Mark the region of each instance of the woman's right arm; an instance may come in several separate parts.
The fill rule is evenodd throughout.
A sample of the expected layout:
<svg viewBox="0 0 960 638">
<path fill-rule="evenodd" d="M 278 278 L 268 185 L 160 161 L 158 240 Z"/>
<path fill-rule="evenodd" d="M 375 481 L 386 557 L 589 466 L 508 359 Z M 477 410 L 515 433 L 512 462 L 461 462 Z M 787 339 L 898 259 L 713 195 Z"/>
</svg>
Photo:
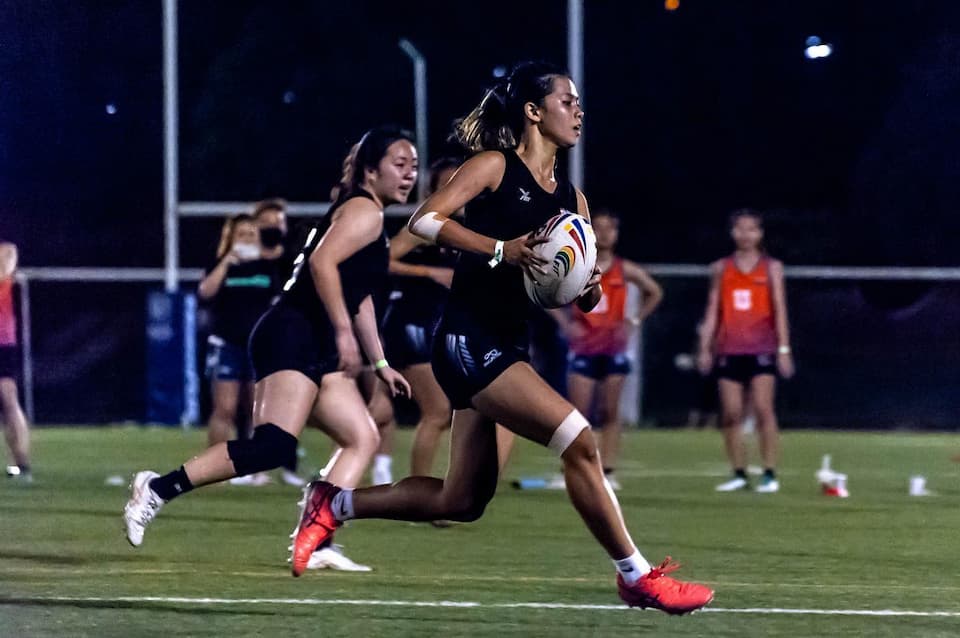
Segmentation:
<svg viewBox="0 0 960 638">
<path fill-rule="evenodd" d="M 699 371 L 703 374 L 708 374 L 713 367 L 713 343 L 718 324 L 720 285 L 720 276 L 722 272 L 722 262 L 718 261 L 711 265 L 711 281 L 707 304 L 704 316 L 700 326 L 699 343 L 699 349 L 697 361 Z"/>
<path fill-rule="evenodd" d="M 501 260 L 527 269 L 544 265 L 545 261 L 535 255 L 532 248 L 545 240 L 533 239 L 529 234 L 509 240 L 485 236 L 468 229 L 449 217 L 487 189 L 497 190 L 505 172 L 505 160 L 500 152 L 484 151 L 471 158 L 460 167 L 450 181 L 424 201 L 408 222 L 408 227 L 412 234 L 432 243 L 439 243 L 459 250 L 492 257 L 491 266 L 495 266 Z"/>
<path fill-rule="evenodd" d="M 236 263 L 236 258 L 232 252 L 224 256 L 217 264 L 201 281 L 198 287 L 198 296 L 203 300 L 208 300 L 217 295 L 221 288 L 226 277 L 227 272 L 230 266 Z"/>
</svg>

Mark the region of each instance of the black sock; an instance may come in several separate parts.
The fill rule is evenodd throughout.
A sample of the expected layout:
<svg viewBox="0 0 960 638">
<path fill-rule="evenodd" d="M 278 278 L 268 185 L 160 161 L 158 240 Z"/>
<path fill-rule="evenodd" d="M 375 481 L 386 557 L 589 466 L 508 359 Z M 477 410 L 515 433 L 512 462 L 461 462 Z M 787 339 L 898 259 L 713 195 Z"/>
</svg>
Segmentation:
<svg viewBox="0 0 960 638">
<path fill-rule="evenodd" d="M 17 468 L 18 467 L 20 471 L 21 475 L 25 475 L 30 474 L 31 469 L 29 464 L 18 464 Z"/>
<path fill-rule="evenodd" d="M 604 466 L 603 471 L 604 476 L 609 476 L 615 473 L 615 468 L 609 467 L 605 467 Z"/>
<path fill-rule="evenodd" d="M 765 479 L 775 480 L 776 478 L 775 470 L 772 468 L 766 468 L 763 475 Z"/>
<path fill-rule="evenodd" d="M 152 490 L 166 502 L 180 495 L 190 491 L 195 488 L 187 476 L 182 465 L 180 468 L 150 481 L 149 485 Z"/>
<path fill-rule="evenodd" d="M 748 477 L 746 471 L 744 468 L 736 468 L 734 472 L 735 477 L 737 478 L 741 478 L 747 481 Z"/>
</svg>

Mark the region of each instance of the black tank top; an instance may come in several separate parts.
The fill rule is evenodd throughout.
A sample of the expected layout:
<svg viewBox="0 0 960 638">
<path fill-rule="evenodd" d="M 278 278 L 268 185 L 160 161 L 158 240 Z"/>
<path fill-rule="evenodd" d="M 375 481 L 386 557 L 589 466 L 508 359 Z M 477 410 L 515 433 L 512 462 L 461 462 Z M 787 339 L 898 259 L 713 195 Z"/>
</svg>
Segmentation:
<svg viewBox="0 0 960 638">
<path fill-rule="evenodd" d="M 421 325 L 433 324 L 439 317 L 445 304 L 449 291 L 446 287 L 426 277 L 397 276 L 392 277 L 393 287 L 391 313 L 402 317 L 408 322 L 428 322 Z M 457 262 L 457 252 L 450 248 L 434 244 L 423 244 L 418 246 L 402 258 L 403 263 L 432 267 L 453 269 Z"/>
<path fill-rule="evenodd" d="M 535 231 L 549 219 L 562 211 L 577 212 L 576 188 L 558 173 L 556 190 L 550 194 L 542 188 L 514 150 L 502 151 L 505 158 L 505 171 L 499 187 L 496 191 L 486 190 L 467 204 L 464 225 L 475 232 L 504 241 Z M 461 326 L 483 324 L 488 330 L 510 334 L 525 332 L 532 305 L 525 293 L 522 268 L 502 262 L 493 269 L 488 265 L 489 257 L 465 252 L 459 258 L 443 321 L 445 329 L 454 332 Z"/>
<path fill-rule="evenodd" d="M 319 327 L 330 327 L 330 322 L 322 301 L 317 293 L 309 262 L 310 257 L 329 228 L 336 210 L 348 201 L 356 197 L 373 198 L 368 192 L 360 190 L 356 194 L 334 207 L 310 229 L 302 249 L 294 261 L 292 273 L 284 285 L 278 302 L 299 309 Z M 356 314 L 363 299 L 370 295 L 379 294 L 386 289 L 389 260 L 389 242 L 386 232 L 382 230 L 380 236 L 340 263 L 338 267 L 344 299 L 351 317 Z"/>
</svg>

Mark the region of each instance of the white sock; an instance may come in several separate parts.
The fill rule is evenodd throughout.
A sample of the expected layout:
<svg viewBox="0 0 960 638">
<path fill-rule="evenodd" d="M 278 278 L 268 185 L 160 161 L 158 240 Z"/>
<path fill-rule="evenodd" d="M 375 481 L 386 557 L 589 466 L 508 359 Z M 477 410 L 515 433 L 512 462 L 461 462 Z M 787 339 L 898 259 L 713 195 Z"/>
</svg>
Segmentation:
<svg viewBox="0 0 960 638">
<path fill-rule="evenodd" d="M 343 522 L 354 518 L 353 489 L 344 488 L 334 496 L 331 502 L 331 508 L 337 521 Z"/>
<path fill-rule="evenodd" d="M 621 576 L 627 585 L 633 585 L 640 578 L 651 570 L 651 566 L 640 553 L 636 548 L 633 554 L 625 558 L 612 561 L 617 571 Z"/>
</svg>

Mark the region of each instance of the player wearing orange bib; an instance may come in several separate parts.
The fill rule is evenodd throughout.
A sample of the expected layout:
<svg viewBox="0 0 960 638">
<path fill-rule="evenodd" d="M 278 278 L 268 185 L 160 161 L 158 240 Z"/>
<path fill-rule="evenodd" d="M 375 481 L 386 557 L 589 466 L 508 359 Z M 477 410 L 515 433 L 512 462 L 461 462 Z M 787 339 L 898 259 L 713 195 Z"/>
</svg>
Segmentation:
<svg viewBox="0 0 960 638">
<path fill-rule="evenodd" d="M 747 398 L 756 417 L 764 474 L 755 491 L 763 493 L 778 492 L 779 484 L 775 472 L 779 449 L 779 431 L 774 406 L 776 374 L 788 379 L 795 373 L 790 345 L 782 262 L 768 256 L 762 248 L 763 228 L 760 214 L 744 208 L 731 215 L 731 233 L 736 246 L 734 254 L 711 264 L 712 280 L 701 335 L 698 367 L 704 375 L 715 369 L 718 380 L 721 408 L 721 421 L 727 455 L 734 472 L 733 478 L 717 486 L 717 491 L 732 491 L 750 488 L 746 473 L 746 452 L 741 431 Z"/>
<path fill-rule="evenodd" d="M 17 266 L 17 250 L 15 244 L 0 242 L 0 402 L 6 439 L 13 463 L 7 467 L 7 476 L 28 482 L 32 481 L 29 460 L 29 431 L 26 419 L 19 401 L 17 382 L 18 370 L 20 366 L 13 294 L 14 276 Z"/>
<path fill-rule="evenodd" d="M 626 352 L 631 329 L 652 313 L 662 300 L 663 291 L 654 279 L 638 265 L 614 254 L 618 237 L 620 219 L 610 210 L 598 210 L 592 219 L 597 245 L 597 264 L 602 273 L 601 286 L 603 293 L 596 307 L 585 313 L 577 307 L 552 312 L 569 343 L 570 355 L 568 382 L 568 395 L 574 406 L 584 414 L 589 414 L 595 397 L 602 426 L 599 448 L 604 473 L 614 488 L 620 489 L 614 473 L 619 456 L 622 427 L 619 409 L 620 399 L 624 383 L 631 370 L 631 363 Z M 626 317 L 628 284 L 636 285 L 642 291 L 642 303 L 636 317 Z"/>
</svg>

